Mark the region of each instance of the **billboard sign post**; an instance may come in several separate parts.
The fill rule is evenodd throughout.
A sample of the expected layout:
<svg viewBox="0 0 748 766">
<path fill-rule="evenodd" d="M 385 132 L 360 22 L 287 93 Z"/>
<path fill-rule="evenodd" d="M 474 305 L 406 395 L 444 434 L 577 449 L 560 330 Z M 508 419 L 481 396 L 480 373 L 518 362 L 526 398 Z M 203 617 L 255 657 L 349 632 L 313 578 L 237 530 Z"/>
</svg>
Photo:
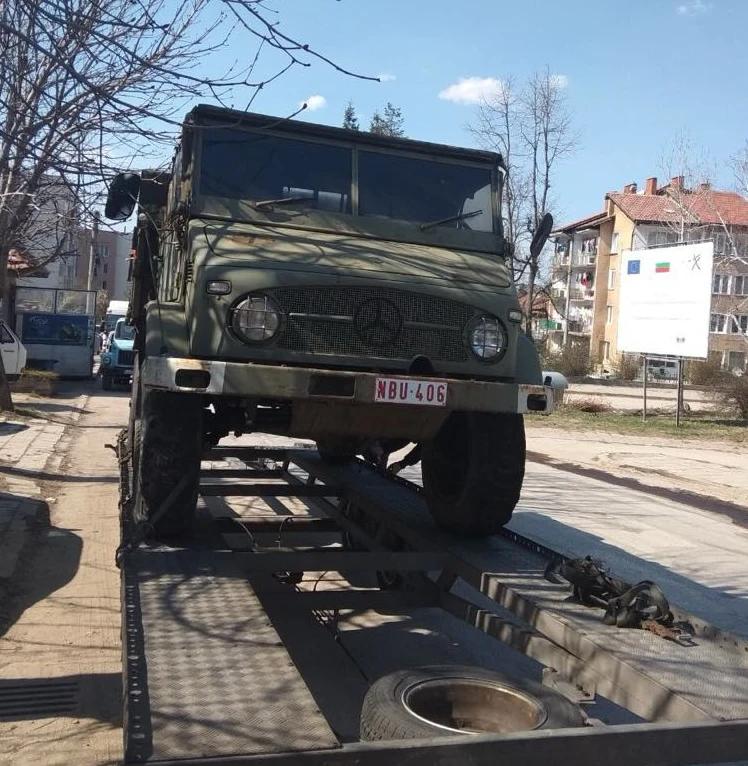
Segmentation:
<svg viewBox="0 0 748 766">
<path fill-rule="evenodd" d="M 619 351 L 642 354 L 644 358 L 644 403 L 643 416 L 646 420 L 646 391 L 648 368 L 647 357 L 662 356 L 678 359 L 678 386 L 676 412 L 676 425 L 680 425 L 680 416 L 683 399 L 683 358 L 707 359 L 711 311 L 711 299 L 714 245 L 709 241 L 641 250 L 623 250 L 621 264 L 617 346 Z"/>
<path fill-rule="evenodd" d="M 711 309 L 711 291 L 714 243 L 710 241 L 642 250 L 626 250 L 622 252 L 617 345 L 619 351 L 657 356 L 669 356 L 707 359 Z"/>
</svg>

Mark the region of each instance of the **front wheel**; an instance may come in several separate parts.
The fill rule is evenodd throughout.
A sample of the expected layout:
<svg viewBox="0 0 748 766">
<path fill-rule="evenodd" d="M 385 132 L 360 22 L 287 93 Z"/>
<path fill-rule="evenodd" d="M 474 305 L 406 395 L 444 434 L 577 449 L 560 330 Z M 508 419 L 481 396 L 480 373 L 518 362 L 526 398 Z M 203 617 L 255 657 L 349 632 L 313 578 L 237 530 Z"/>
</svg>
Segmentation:
<svg viewBox="0 0 748 766">
<path fill-rule="evenodd" d="M 111 375 L 102 374 L 102 390 L 108 391 L 113 389 L 113 379 Z"/>
<path fill-rule="evenodd" d="M 202 446 L 202 401 L 198 396 L 145 389 L 140 394 L 141 417 L 135 421 L 134 437 L 139 443 L 135 448 L 137 457 L 136 490 L 134 517 L 137 522 L 149 521 L 152 526 L 152 534 L 156 537 L 170 537 L 184 535 L 189 532 L 195 513 L 197 504 Z M 175 489 L 177 493 L 167 508 L 162 506 Z"/>
<path fill-rule="evenodd" d="M 351 462 L 356 455 L 359 447 L 359 440 L 351 437 L 346 437 L 329 437 L 320 439 L 316 441 L 317 450 L 323 463 L 330 465 L 345 465 Z"/>
<path fill-rule="evenodd" d="M 423 444 L 422 457 L 422 475 L 429 511 L 441 530 L 466 536 L 485 537 L 497 533 L 510 519 L 519 498 L 524 476 L 526 451 L 524 425 L 522 415 L 510 413 L 455 412 L 451 414 L 433 439 Z"/>
</svg>

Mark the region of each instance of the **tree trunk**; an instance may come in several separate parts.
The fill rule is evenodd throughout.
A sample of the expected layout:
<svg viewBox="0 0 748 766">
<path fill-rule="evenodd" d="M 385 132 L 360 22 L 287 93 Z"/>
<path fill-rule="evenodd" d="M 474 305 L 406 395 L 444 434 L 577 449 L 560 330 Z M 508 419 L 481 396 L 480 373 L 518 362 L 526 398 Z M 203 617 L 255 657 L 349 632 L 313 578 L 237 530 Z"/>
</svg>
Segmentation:
<svg viewBox="0 0 748 766">
<path fill-rule="evenodd" d="M 14 409 L 9 382 L 6 375 L 1 352 L 0 355 L 0 411 L 11 411 Z"/>
</svg>

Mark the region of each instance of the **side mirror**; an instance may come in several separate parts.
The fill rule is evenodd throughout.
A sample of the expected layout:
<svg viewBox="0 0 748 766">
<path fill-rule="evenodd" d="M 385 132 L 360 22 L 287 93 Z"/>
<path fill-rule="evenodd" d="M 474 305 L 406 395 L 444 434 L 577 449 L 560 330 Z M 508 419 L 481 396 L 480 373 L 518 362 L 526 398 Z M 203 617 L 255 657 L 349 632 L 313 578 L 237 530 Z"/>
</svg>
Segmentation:
<svg viewBox="0 0 748 766">
<path fill-rule="evenodd" d="M 110 185 L 105 207 L 105 217 L 111 220 L 124 221 L 131 216 L 135 208 L 140 190 L 141 179 L 137 173 L 118 173 Z"/>
<path fill-rule="evenodd" d="M 549 213 L 545 213 L 538 226 L 533 236 L 530 248 L 531 257 L 534 259 L 540 254 L 548 239 L 553 226 L 553 216 Z"/>
</svg>

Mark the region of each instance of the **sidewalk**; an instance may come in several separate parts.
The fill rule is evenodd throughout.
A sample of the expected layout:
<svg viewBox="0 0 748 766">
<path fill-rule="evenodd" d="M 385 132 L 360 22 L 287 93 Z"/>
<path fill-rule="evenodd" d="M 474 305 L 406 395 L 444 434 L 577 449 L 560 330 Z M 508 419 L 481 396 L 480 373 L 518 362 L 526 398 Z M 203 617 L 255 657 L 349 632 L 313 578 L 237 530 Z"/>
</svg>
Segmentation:
<svg viewBox="0 0 748 766">
<path fill-rule="evenodd" d="M 49 504 L 54 502 L 54 497 L 46 497 L 45 481 L 58 471 L 64 457 L 63 441 L 67 426 L 76 423 L 83 411 L 87 398 L 85 394 L 70 398 L 49 398 L 28 394 L 15 393 L 13 397 L 14 403 L 20 413 L 0 413 L 0 591 L 7 584 L 34 529 L 49 525 Z"/>
<path fill-rule="evenodd" d="M 744 510 L 746 524 L 748 519 L 748 444 L 712 442 L 699 440 L 684 441 L 665 438 L 615 434 L 592 431 L 578 431 L 556 428 L 534 428 L 527 423 L 527 447 L 530 460 L 604 479 L 611 476 L 628 481 L 628 486 L 663 490 L 675 499 L 680 496 L 684 502 L 693 504 L 704 499 L 703 507 L 709 507 L 709 500 L 718 501 L 711 505 L 731 504 Z"/>
</svg>

